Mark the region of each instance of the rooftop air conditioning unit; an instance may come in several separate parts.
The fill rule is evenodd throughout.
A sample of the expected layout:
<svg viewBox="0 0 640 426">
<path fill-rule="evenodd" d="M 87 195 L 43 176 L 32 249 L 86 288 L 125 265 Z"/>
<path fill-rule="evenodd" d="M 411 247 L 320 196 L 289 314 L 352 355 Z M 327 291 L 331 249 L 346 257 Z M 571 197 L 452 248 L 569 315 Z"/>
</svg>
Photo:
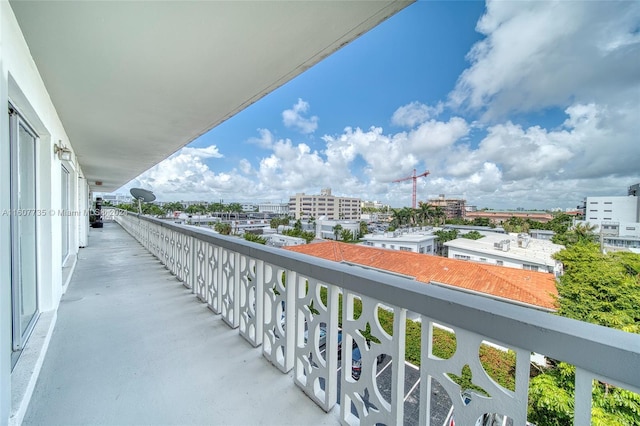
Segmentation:
<svg viewBox="0 0 640 426">
<path fill-rule="evenodd" d="M 494 243 L 494 248 L 505 252 L 509 251 L 510 247 L 510 240 L 502 240 L 502 241 Z"/>
</svg>

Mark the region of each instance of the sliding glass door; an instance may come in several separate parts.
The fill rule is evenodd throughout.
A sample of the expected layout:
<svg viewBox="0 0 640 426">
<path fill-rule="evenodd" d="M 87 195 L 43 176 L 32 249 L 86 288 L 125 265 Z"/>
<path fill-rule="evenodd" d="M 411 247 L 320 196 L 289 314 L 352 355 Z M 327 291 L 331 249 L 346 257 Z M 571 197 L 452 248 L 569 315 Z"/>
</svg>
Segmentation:
<svg viewBox="0 0 640 426">
<path fill-rule="evenodd" d="M 11 274 L 13 321 L 13 350 L 17 351 L 22 349 L 37 318 L 38 313 L 36 247 L 37 241 L 36 226 L 36 145 L 37 137 L 35 133 L 15 110 L 9 107 L 10 119 L 11 179 L 11 238 L 12 244 L 11 257 Z"/>
<path fill-rule="evenodd" d="M 67 213 L 70 209 L 70 173 L 64 165 L 61 168 L 61 207 L 65 212 L 60 218 L 62 227 L 61 232 L 62 240 L 61 238 L 62 257 L 61 261 L 63 266 L 69 253 L 69 245 L 70 217 Z"/>
</svg>

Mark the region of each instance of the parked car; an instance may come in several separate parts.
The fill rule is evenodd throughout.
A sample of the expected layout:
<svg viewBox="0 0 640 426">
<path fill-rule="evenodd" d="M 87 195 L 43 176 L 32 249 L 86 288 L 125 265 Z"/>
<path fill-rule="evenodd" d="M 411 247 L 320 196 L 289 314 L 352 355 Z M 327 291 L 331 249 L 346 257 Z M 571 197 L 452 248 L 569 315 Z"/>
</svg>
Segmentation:
<svg viewBox="0 0 640 426">
<path fill-rule="evenodd" d="M 320 325 L 319 336 L 319 348 L 323 348 L 326 344 L 326 327 L 322 325 Z M 304 341 L 306 345 L 308 338 L 308 329 L 305 324 L 304 337 Z"/>
<path fill-rule="evenodd" d="M 360 349 L 354 339 L 352 346 L 352 377 L 356 380 L 358 380 L 361 374 L 362 366 L 361 354 Z M 340 361 L 342 352 L 342 332 L 340 329 L 338 332 L 338 358 Z M 385 358 L 385 354 L 381 354 L 377 356 L 377 365 L 383 362 Z"/>
</svg>

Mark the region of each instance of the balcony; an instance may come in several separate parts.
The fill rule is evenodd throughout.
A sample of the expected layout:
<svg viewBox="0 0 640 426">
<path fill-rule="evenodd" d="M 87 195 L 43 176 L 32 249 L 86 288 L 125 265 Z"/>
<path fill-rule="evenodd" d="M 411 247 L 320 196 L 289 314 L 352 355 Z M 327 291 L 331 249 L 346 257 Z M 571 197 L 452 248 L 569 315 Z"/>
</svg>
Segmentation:
<svg viewBox="0 0 640 426">
<path fill-rule="evenodd" d="M 24 424 L 137 424 L 256 424 L 443 424 L 437 408 L 443 408 L 439 394 L 449 394 L 445 411 L 453 404 L 456 424 L 472 425 L 487 412 L 509 417 L 514 425 L 526 424 L 530 355 L 533 351 L 576 366 L 575 425 L 590 424 L 591 382 L 596 379 L 637 392 L 640 387 L 640 337 L 445 288 L 420 284 L 406 278 L 305 256 L 158 220 L 117 212 L 114 219 L 145 248 L 141 247 L 115 223 L 107 223 L 104 229 L 91 231 L 91 246 L 83 250 L 72 282 L 60 305 L 58 322 Z M 502 389 L 484 371 L 477 356 L 483 340 L 512 349 L 516 353 L 515 390 Z M 406 317 L 422 321 L 421 366 L 415 373 L 404 362 Z M 433 356 L 430 324 L 444 325 L 456 331 L 457 351 L 446 361 Z M 490 397 L 462 391 L 451 378 L 469 366 L 475 384 L 486 390 Z M 380 308 L 393 312 L 393 332 L 388 334 L 377 319 Z M 355 375 L 356 346 L 361 354 L 361 375 Z M 417 374 L 414 389 L 405 389 L 408 375 Z M 380 343 L 368 343 L 362 332 L 367 329 Z M 384 384 L 377 358 L 384 354 Z M 359 316 L 353 311 L 357 299 L 363 308 Z M 338 333 L 344 344 L 338 357 Z"/>
</svg>

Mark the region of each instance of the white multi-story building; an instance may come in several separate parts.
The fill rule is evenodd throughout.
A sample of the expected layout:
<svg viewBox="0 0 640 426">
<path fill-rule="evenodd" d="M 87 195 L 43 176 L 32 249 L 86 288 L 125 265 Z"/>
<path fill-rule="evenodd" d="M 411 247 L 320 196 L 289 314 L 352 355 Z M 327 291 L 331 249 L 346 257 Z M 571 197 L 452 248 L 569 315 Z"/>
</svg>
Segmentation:
<svg viewBox="0 0 640 426">
<path fill-rule="evenodd" d="M 629 187 L 627 196 L 614 196 L 586 197 L 582 209 L 584 213 L 584 220 L 577 223 L 586 223 L 597 226 L 595 231 L 602 235 L 602 242 L 605 247 L 640 249 L 640 184 L 636 184 Z"/>
<path fill-rule="evenodd" d="M 115 206 L 119 204 L 127 204 L 133 202 L 133 198 L 130 194 L 114 193 L 94 193 L 93 196 L 94 201 L 99 197 L 103 199 L 103 202 L 108 202 Z"/>
<path fill-rule="evenodd" d="M 456 259 L 487 263 L 513 268 L 552 273 L 559 276 L 562 272 L 562 264 L 551 257 L 564 247 L 546 240 L 534 239 L 526 234 L 502 234 L 486 233 L 484 237 L 476 240 L 461 238 L 443 243 L 448 250 L 448 257 Z"/>
<path fill-rule="evenodd" d="M 266 203 L 258 203 L 256 204 L 259 213 L 264 213 L 279 214 L 284 215 L 289 214 L 289 203 L 272 203 L 268 202 Z"/>
<path fill-rule="evenodd" d="M 407 251 L 426 254 L 434 254 L 435 250 L 435 242 L 437 238 L 431 230 L 403 230 L 405 229 L 391 232 L 368 234 L 363 237 L 364 241 L 363 245 L 394 250 Z"/>
<path fill-rule="evenodd" d="M 360 220 L 361 212 L 361 200 L 358 198 L 332 196 L 330 187 L 321 190 L 321 195 L 308 195 L 303 193 L 299 193 L 294 196 L 290 197 L 289 206 L 289 214 L 296 219 L 308 219 L 310 218 L 332 220 Z"/>
<path fill-rule="evenodd" d="M 342 231 L 346 230 L 352 233 L 354 238 L 358 236 L 360 229 L 360 225 L 358 221 L 336 220 L 316 220 L 315 225 L 316 238 L 329 239 L 341 239 L 340 235 L 336 237 L 334 230 L 336 225 L 340 224 Z M 304 230 L 304 224 L 303 227 Z"/>
</svg>

